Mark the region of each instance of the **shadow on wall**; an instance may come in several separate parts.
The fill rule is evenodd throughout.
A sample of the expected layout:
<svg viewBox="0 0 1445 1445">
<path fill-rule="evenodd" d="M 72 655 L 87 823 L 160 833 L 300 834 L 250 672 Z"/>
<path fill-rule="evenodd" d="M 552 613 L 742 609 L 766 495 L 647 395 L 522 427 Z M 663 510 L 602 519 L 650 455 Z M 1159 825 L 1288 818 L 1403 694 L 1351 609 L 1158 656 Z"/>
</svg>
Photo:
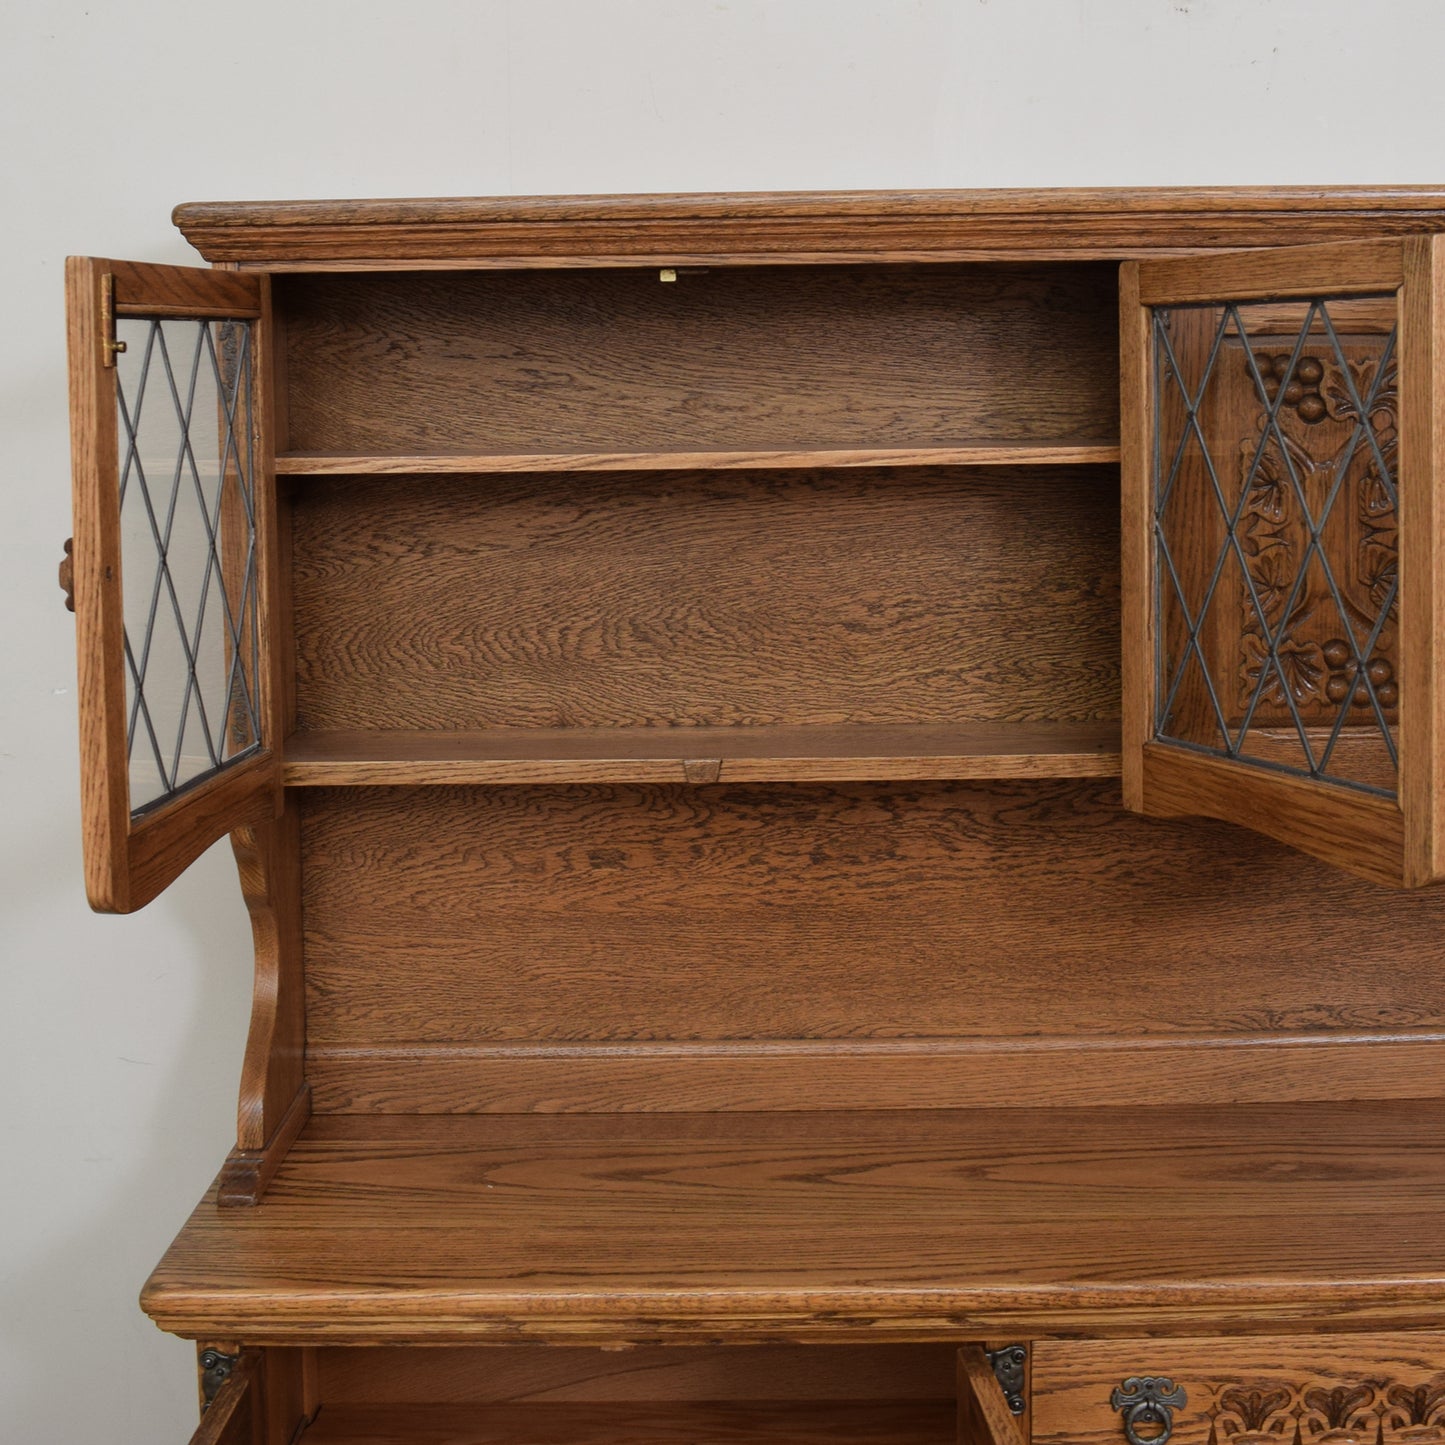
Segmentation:
<svg viewBox="0 0 1445 1445">
<path fill-rule="evenodd" d="M 6 1360 L 3 1438 L 10 1445 L 103 1438 L 114 1443 L 187 1439 L 196 1422 L 194 1347 L 157 1331 L 136 1304 L 140 1287 L 234 1143 L 235 1099 L 252 985 L 250 930 L 227 840 L 218 844 L 148 910 L 131 919 L 89 915 L 81 892 L 78 810 L 51 808 L 4 858 L 4 876 L 24 904 L 19 933 L 31 941 L 12 954 L 7 991 L 24 997 L 10 1053 L 28 1087 L 10 1102 L 6 1230 L 19 1263 L 0 1284 L 0 1340 Z M 47 954 L 60 919 L 65 954 Z"/>
</svg>

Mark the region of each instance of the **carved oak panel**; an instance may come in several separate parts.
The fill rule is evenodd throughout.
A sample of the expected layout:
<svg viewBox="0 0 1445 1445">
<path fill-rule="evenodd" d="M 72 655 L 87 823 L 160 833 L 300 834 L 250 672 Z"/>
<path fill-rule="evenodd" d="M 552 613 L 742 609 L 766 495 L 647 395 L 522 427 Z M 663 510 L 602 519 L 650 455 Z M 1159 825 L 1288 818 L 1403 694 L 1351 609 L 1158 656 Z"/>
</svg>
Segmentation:
<svg viewBox="0 0 1445 1445">
<path fill-rule="evenodd" d="M 1169 1445 L 1445 1445 L 1445 1335 L 1406 1334 L 1071 1342 L 1041 1340 L 1034 1345 L 1032 1383 L 1033 1445 Z"/>
</svg>

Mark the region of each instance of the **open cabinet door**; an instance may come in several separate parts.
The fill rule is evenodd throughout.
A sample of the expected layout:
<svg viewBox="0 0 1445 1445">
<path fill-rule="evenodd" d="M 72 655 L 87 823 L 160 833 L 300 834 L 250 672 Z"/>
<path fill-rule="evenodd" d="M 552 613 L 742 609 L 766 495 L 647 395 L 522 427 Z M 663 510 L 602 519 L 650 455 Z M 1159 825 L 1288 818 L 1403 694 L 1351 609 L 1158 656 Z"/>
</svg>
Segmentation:
<svg viewBox="0 0 1445 1445">
<path fill-rule="evenodd" d="M 1232 821 L 1381 883 L 1418 887 L 1445 875 L 1445 683 L 1439 653 L 1445 641 L 1444 430 L 1437 401 L 1445 330 L 1442 237 L 1417 237 L 1129 263 L 1121 277 L 1123 398 L 1124 772 L 1126 806 L 1156 816 L 1200 815 Z"/>
<path fill-rule="evenodd" d="M 273 512 L 263 370 L 266 349 L 264 280 L 229 272 L 70 257 L 67 275 L 74 498 L 73 590 L 77 629 L 84 850 L 88 896 L 97 911 L 128 912 L 145 905 L 223 833 L 271 816 L 279 800 L 279 777 L 266 710 L 275 693 L 269 631 Z"/>
</svg>

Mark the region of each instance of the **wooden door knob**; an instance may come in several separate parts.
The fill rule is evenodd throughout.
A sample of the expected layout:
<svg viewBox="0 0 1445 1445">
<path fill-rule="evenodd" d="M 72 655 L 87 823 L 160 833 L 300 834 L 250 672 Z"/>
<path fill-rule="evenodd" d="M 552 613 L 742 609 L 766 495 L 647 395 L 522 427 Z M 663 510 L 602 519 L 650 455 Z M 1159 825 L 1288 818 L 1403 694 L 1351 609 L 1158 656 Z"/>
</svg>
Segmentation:
<svg viewBox="0 0 1445 1445">
<path fill-rule="evenodd" d="M 73 538 L 67 538 L 63 546 L 64 554 L 58 569 L 58 582 L 65 594 L 65 606 L 70 612 L 75 612 L 73 562 Z"/>
</svg>

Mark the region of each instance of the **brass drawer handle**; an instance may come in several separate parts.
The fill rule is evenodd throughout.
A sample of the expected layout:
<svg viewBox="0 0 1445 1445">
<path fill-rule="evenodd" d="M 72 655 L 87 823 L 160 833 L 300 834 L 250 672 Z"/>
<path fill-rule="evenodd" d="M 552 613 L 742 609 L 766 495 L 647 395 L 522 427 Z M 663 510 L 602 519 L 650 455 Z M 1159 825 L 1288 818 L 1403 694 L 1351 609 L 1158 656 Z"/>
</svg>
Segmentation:
<svg viewBox="0 0 1445 1445">
<path fill-rule="evenodd" d="M 1121 1412 L 1124 1433 L 1129 1445 L 1166 1445 L 1173 1431 L 1173 1410 L 1187 1405 L 1187 1393 L 1169 1377 L 1136 1376 L 1128 1378 L 1111 1393 L 1110 1407 Z"/>
</svg>

